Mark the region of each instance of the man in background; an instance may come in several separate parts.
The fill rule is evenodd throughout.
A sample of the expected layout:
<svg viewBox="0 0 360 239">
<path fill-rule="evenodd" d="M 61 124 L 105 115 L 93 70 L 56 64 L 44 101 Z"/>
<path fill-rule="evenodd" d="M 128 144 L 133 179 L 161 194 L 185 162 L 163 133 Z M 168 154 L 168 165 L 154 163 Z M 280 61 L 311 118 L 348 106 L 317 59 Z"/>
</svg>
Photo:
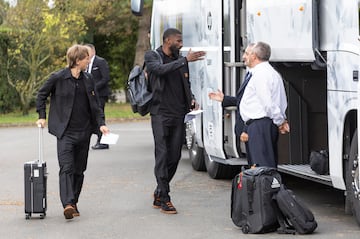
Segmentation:
<svg viewBox="0 0 360 239">
<path fill-rule="evenodd" d="M 94 45 L 90 44 L 86 44 L 89 50 L 89 54 L 90 60 L 87 70 L 88 73 L 92 74 L 94 80 L 97 93 L 99 100 L 99 104 L 104 113 L 105 104 L 108 100 L 110 94 L 110 90 L 108 85 L 110 78 L 109 71 L 109 67 L 107 61 L 103 58 L 96 55 L 96 50 Z M 96 144 L 91 148 L 95 150 L 100 149 L 108 149 L 110 145 L 106 144 L 101 144 L 100 142 L 102 134 L 99 130 L 97 133 L 98 138 Z"/>
</svg>

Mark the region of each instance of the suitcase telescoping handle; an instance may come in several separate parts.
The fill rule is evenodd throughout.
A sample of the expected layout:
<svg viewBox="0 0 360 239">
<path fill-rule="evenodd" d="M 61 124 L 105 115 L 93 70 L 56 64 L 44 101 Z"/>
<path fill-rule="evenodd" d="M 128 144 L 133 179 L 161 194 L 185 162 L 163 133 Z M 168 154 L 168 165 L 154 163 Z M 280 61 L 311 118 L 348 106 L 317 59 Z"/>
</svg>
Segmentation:
<svg viewBox="0 0 360 239">
<path fill-rule="evenodd" d="M 44 162 L 43 159 L 43 128 L 40 123 L 39 125 L 38 123 L 39 135 L 39 153 L 38 164 L 42 164 Z"/>
</svg>

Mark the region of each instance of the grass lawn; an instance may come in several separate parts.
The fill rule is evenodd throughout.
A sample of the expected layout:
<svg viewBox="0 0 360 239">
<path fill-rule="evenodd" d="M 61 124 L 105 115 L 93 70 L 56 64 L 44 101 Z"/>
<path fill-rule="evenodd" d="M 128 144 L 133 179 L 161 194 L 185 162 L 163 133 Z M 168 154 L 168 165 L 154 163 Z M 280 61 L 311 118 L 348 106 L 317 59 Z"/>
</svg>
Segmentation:
<svg viewBox="0 0 360 239">
<path fill-rule="evenodd" d="M 105 107 L 105 111 L 106 121 L 109 122 L 128 120 L 137 119 L 145 119 L 150 117 L 148 116 L 143 117 L 138 114 L 133 113 L 129 104 L 121 103 L 108 103 Z M 0 114 L 0 127 L 9 126 L 35 125 L 36 120 L 38 119 L 38 115 L 35 109 L 31 109 L 29 115 L 24 116 L 21 111 L 14 112 L 6 114 Z"/>
</svg>

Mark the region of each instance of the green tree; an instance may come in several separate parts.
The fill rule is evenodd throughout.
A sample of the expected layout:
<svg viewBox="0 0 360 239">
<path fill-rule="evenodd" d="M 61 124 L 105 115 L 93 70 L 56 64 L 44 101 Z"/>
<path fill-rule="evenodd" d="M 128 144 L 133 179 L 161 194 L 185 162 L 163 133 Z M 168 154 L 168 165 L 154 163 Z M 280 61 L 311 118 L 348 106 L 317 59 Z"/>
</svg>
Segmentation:
<svg viewBox="0 0 360 239">
<path fill-rule="evenodd" d="M 0 113 L 4 113 L 11 112 L 16 106 L 19 102 L 15 90 L 13 90 L 9 84 L 6 79 L 6 75 L 7 51 L 9 44 L 10 40 L 8 34 L 8 29 L 3 26 L 2 24 L 6 16 L 6 12 L 9 6 L 2 0 L 0 0 Z"/>
<path fill-rule="evenodd" d="M 63 11 L 67 12 L 76 10 L 83 16 L 87 27 L 87 32 L 82 41 L 84 43 L 90 43 L 94 44 L 98 55 L 103 57 L 108 61 L 110 69 L 110 78 L 111 76 L 110 87 L 114 90 L 116 90 L 124 87 L 129 72 L 132 67 L 136 49 L 135 48 L 137 39 L 138 19 L 131 14 L 130 1 L 128 0 L 109 0 L 105 1 L 101 0 L 94 0 L 90 1 L 86 0 L 71 1 L 67 0 L 55 0 L 55 7 L 60 7 Z"/>
<path fill-rule="evenodd" d="M 7 50 L 10 40 L 7 34 L 6 30 L 0 28 L 0 113 L 5 113 L 10 112 L 15 109 L 19 102 L 16 92 L 9 84 L 6 77 L 6 72 L 7 54 Z"/>
<path fill-rule="evenodd" d="M 27 114 L 39 88 L 48 77 L 50 73 L 65 64 L 65 53 L 67 48 L 73 43 L 82 38 L 86 31 L 86 27 L 83 17 L 76 11 L 68 12 L 65 16 L 60 8 L 49 8 L 44 0 L 18 0 L 18 4 L 7 12 L 6 22 L 11 29 L 9 33 L 12 41 L 8 49 L 8 72 L 7 76 L 9 84 L 13 86 L 19 95 L 21 106 L 23 114 Z"/>
<path fill-rule="evenodd" d="M 96 47 L 97 53 L 108 61 L 110 68 L 111 81 L 109 86 L 114 90 L 120 89 L 124 87 L 130 70 L 134 63 L 138 33 L 139 19 L 131 14 L 129 0 L 94 0 L 90 1 L 86 0 L 71 1 L 67 0 L 55 0 L 50 8 L 45 0 L 18 0 L 18 4 L 10 8 L 0 8 L 0 15 L 5 16 L 3 26 L 7 28 L 6 35 L 8 40 L 6 47 L 0 44 L 0 49 L 6 49 L 7 63 L 5 74 L 0 74 L 1 81 L 5 77 L 7 84 L 11 84 L 16 91 L 21 102 L 22 113 L 26 114 L 29 108 L 33 104 L 36 93 L 39 87 L 51 72 L 65 65 L 65 53 L 67 48 L 74 43 L 93 43 Z M 147 42 L 147 35 L 142 34 Z M 0 4 L 5 2 L 0 0 Z M 144 32 L 148 32 L 147 28 Z"/>
<path fill-rule="evenodd" d="M 131 68 L 132 68 L 136 50 L 136 46 L 138 26 L 138 19 L 131 14 L 130 1 L 108 0 L 109 1 L 96 0 L 92 0 L 84 14 L 85 21 L 88 27 L 88 31 L 86 36 L 85 41 L 92 43 L 96 46 L 97 54 L 103 57 L 108 61 L 110 68 L 110 74 L 111 78 L 110 87 L 114 90 L 124 88 L 126 82 Z"/>
</svg>

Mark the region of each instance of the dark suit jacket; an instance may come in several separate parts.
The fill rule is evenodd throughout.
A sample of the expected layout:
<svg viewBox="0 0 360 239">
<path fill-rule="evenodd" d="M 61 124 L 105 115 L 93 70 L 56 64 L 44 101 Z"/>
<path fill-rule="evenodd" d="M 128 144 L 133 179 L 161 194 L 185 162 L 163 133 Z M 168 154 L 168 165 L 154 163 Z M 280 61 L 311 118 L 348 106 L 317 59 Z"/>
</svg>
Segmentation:
<svg viewBox="0 0 360 239">
<path fill-rule="evenodd" d="M 49 117 L 48 124 L 49 132 L 58 138 L 62 137 L 69 122 L 75 98 L 75 83 L 72 79 L 70 68 L 65 68 L 57 72 L 53 73 L 40 89 L 37 96 L 36 105 L 37 111 L 39 115 L 39 119 L 46 119 L 46 103 L 48 96 L 51 96 L 50 103 Z M 84 81 L 90 106 L 92 130 L 95 133 L 100 126 L 105 125 L 103 110 L 99 108 L 97 96 L 95 92 L 95 85 L 91 75 L 83 72 L 80 74 L 86 74 Z"/>
<path fill-rule="evenodd" d="M 224 98 L 222 104 L 223 107 L 232 106 L 237 106 L 236 115 L 235 130 L 234 128 L 235 134 L 236 136 L 240 136 L 242 132 L 246 132 L 246 127 L 240 115 L 239 109 L 240 101 L 244 93 L 245 87 L 246 86 L 241 85 L 237 92 L 236 97 L 230 96 L 224 96 Z"/>
<path fill-rule="evenodd" d="M 96 85 L 96 89 L 100 97 L 108 97 L 110 94 L 110 90 L 108 85 L 110 78 L 109 71 L 109 67 L 107 61 L 103 58 L 96 55 L 95 56 L 92 66 L 91 73 L 94 79 Z"/>
<path fill-rule="evenodd" d="M 157 114 L 159 110 L 160 103 L 162 100 L 162 93 L 164 89 L 165 85 L 165 81 L 162 76 L 177 70 L 180 71 L 184 85 L 184 89 L 185 93 L 188 111 L 190 111 L 193 97 L 190 87 L 188 63 L 185 57 L 180 56 L 178 59 L 166 64 L 162 64 L 162 62 L 159 58 L 159 54 L 151 50 L 146 52 L 144 57 L 145 61 L 146 69 L 150 77 L 150 81 L 153 95 L 151 108 L 150 113 L 153 114 Z M 163 53 L 160 46 L 156 51 L 163 57 Z"/>
</svg>

